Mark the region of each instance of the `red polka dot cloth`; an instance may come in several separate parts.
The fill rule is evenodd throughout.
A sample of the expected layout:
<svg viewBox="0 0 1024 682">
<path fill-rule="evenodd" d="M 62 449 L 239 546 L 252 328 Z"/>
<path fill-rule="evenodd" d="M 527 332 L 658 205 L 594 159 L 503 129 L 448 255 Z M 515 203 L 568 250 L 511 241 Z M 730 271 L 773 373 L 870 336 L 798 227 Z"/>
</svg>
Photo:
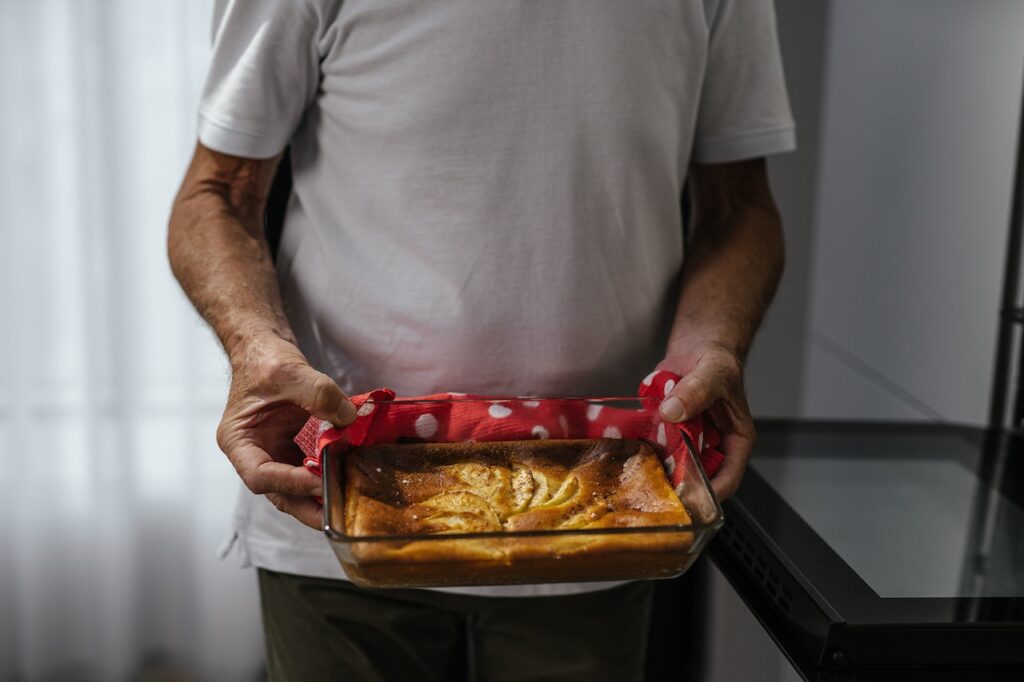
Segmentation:
<svg viewBox="0 0 1024 682">
<path fill-rule="evenodd" d="M 718 450 L 720 435 L 699 416 L 680 424 L 665 422 L 658 417 L 657 407 L 679 380 L 679 375 L 660 370 L 646 377 L 639 387 L 640 409 L 614 406 L 622 403 L 613 399 L 605 406 L 600 400 L 572 399 L 563 400 L 520 398 L 501 398 L 451 393 L 396 399 L 394 390 L 382 388 L 350 398 L 357 408 L 357 418 L 349 426 L 339 428 L 317 418 L 310 418 L 294 439 L 305 454 L 304 466 L 320 475 L 320 453 L 329 445 L 340 443 L 347 449 L 366 445 L 401 442 L 478 442 L 558 438 L 640 438 L 658 446 L 673 486 L 678 487 L 683 479 L 687 437 L 696 450 L 706 474 L 711 477 L 721 464 L 724 455 Z"/>
</svg>

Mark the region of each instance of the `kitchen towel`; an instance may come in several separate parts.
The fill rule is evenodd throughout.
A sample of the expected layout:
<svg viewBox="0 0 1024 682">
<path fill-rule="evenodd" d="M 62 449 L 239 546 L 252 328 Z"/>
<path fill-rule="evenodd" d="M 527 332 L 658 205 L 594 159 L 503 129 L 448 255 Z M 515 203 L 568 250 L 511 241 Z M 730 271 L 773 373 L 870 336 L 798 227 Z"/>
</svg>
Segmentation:
<svg viewBox="0 0 1024 682">
<path fill-rule="evenodd" d="M 480 442 L 510 440 L 561 438 L 641 438 L 659 446 L 667 474 L 677 490 L 683 479 L 682 468 L 688 443 L 694 448 L 707 475 L 711 477 L 721 464 L 724 456 L 717 448 L 721 440 L 718 432 L 700 416 L 679 424 L 662 421 L 657 412 L 658 406 L 679 380 L 679 376 L 667 371 L 657 371 L 645 378 L 638 390 L 640 409 L 620 407 L 623 403 L 613 399 L 606 405 L 599 399 L 570 399 L 558 400 L 523 397 L 508 398 L 450 393 L 396 399 L 395 391 L 385 388 L 350 397 L 357 410 L 357 418 L 346 427 L 335 427 L 328 422 L 311 417 L 294 439 L 305 455 L 304 465 L 319 476 L 321 452 L 329 445 L 340 443 L 347 449 L 365 445 L 402 442 Z"/>
</svg>

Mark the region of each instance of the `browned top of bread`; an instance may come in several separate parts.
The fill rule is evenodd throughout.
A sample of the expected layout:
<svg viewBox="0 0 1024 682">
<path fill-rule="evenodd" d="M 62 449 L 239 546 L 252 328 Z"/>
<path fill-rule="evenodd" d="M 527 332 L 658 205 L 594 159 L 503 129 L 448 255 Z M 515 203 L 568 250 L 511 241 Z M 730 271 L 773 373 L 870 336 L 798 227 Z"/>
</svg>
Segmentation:
<svg viewBox="0 0 1024 682">
<path fill-rule="evenodd" d="M 355 449 L 345 457 L 345 533 L 351 536 L 404 535 L 669 525 L 690 523 L 690 517 L 670 485 L 655 450 L 644 441 L 614 439 L 509 441 L 485 443 L 375 445 Z"/>
</svg>

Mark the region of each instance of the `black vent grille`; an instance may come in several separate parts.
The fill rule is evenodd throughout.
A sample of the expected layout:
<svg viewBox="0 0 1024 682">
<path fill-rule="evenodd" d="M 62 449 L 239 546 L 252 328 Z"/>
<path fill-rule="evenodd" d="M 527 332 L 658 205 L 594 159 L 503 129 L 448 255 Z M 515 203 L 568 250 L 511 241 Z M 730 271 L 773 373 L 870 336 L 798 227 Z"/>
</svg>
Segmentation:
<svg viewBox="0 0 1024 682">
<path fill-rule="evenodd" d="M 788 578 L 784 576 L 776 559 L 772 556 L 758 550 L 757 546 L 742 529 L 731 523 L 725 523 L 719 534 L 719 538 L 726 544 L 733 555 L 745 563 L 753 576 L 760 582 L 768 594 L 784 614 L 789 615 L 793 596 L 793 590 Z"/>
</svg>

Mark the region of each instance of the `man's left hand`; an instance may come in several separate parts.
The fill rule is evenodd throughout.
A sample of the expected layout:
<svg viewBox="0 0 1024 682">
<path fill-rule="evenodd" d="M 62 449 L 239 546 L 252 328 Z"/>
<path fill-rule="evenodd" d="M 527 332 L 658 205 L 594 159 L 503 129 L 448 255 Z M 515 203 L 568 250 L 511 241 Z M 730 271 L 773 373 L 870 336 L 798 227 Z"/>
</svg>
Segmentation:
<svg viewBox="0 0 1024 682">
<path fill-rule="evenodd" d="M 720 449 L 725 456 L 722 466 L 711 479 L 712 487 L 721 501 L 735 493 L 745 472 L 756 438 L 755 430 L 743 387 L 742 361 L 735 353 L 723 347 L 709 345 L 683 356 L 668 356 L 655 369 L 672 371 L 682 377 L 662 403 L 660 409 L 663 418 L 672 422 L 684 421 L 703 413 L 722 437 Z"/>
</svg>

